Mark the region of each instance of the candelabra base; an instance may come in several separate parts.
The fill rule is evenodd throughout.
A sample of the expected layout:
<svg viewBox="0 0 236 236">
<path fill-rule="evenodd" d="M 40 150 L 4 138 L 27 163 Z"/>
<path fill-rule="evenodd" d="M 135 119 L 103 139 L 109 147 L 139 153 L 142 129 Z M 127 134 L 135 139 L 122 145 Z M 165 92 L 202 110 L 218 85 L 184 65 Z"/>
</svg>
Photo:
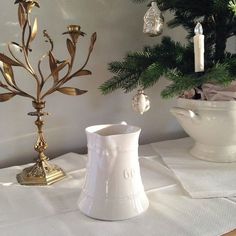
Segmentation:
<svg viewBox="0 0 236 236">
<path fill-rule="evenodd" d="M 22 185 L 36 185 L 40 186 L 45 185 L 50 185 L 62 179 L 66 176 L 64 172 L 61 168 L 56 165 L 50 163 L 46 160 L 40 160 L 34 165 L 30 167 L 25 168 L 22 172 L 17 175 L 17 181 Z"/>
</svg>

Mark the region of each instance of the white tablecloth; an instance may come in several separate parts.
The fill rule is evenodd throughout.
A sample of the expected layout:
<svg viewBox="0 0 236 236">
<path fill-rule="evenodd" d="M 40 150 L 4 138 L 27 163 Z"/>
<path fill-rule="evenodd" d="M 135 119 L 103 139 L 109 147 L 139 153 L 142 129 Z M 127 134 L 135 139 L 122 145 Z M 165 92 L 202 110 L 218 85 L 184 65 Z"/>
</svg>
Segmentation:
<svg viewBox="0 0 236 236">
<path fill-rule="evenodd" d="M 163 163 L 160 157 L 151 146 L 147 145 L 141 147 L 140 158 L 141 171 L 144 185 L 150 202 L 150 207 L 145 213 L 135 218 L 126 221 L 108 222 L 91 219 L 81 214 L 77 207 L 77 202 L 83 182 L 85 173 L 85 164 L 86 156 L 70 153 L 55 159 L 53 161 L 65 169 L 69 177 L 49 187 L 26 187 L 18 185 L 15 180 L 15 175 L 24 167 L 20 166 L 16 166 L 0 170 L 0 236 L 79 236 L 129 236 L 133 235 L 138 236 L 206 236 L 214 236 L 221 235 L 236 228 L 236 200 L 224 198 L 200 199 L 193 199 L 186 194 L 178 183 L 174 175 Z"/>
<path fill-rule="evenodd" d="M 164 141 L 152 144 L 153 149 L 155 149 L 161 156 L 166 165 L 172 170 L 185 190 L 188 192 L 191 197 L 196 198 L 230 197 L 236 196 L 236 162 L 230 163 L 220 163 L 205 161 L 199 159 L 194 157 L 190 153 L 190 149 L 194 146 L 194 141 L 190 138 L 183 138 L 181 139 Z"/>
</svg>

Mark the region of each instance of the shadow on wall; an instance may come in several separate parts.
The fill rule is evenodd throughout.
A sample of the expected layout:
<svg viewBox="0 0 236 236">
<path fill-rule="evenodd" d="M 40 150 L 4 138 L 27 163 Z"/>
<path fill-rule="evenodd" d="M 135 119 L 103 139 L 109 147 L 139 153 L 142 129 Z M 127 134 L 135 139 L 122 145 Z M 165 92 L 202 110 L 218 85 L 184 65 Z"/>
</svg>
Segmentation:
<svg viewBox="0 0 236 236">
<path fill-rule="evenodd" d="M 134 4 L 128 0 L 51 0 L 41 2 L 41 8 L 31 14 L 38 16 L 39 32 L 46 28 L 55 42 L 55 49 L 59 58 L 66 54 L 65 38 L 60 37 L 66 26 L 73 23 L 79 23 L 87 34 L 86 39 L 82 38 L 78 53 L 78 58 L 87 54 L 87 43 L 92 32 L 97 31 L 98 38 L 88 69 L 94 73 L 91 77 L 78 80 L 68 85 L 88 90 L 88 94 L 80 97 L 67 97 L 55 94 L 47 100 L 46 110 L 52 114 L 45 120 L 45 137 L 49 146 L 45 153 L 51 158 L 70 151 L 85 152 L 86 142 L 85 128 L 92 125 L 125 121 L 130 124 L 141 127 L 140 143 L 146 143 L 164 139 L 181 137 L 185 134 L 169 112 L 169 108 L 173 105 L 175 101 L 163 101 L 159 94 L 166 81 L 161 81 L 154 87 L 145 91 L 151 99 L 151 110 L 141 117 L 132 111 L 131 104 L 132 97 L 136 92 L 124 95 L 121 90 L 107 96 L 101 95 L 97 87 L 111 76 L 107 70 L 107 64 L 111 61 L 120 59 L 129 51 L 141 50 L 143 46 L 159 42 L 160 38 L 151 39 L 145 36 L 142 32 L 143 17 L 145 10 L 140 4 Z M 0 167 L 34 161 L 37 155 L 33 148 L 36 141 L 36 128 L 31 118 L 27 118 L 26 114 L 32 110 L 31 101 L 23 98 L 13 98 L 13 100 L 0 105 L 0 128 L 1 132 L 0 139 Z M 9 41 L 19 41 L 19 28 L 17 24 L 17 10 L 11 1 L 5 1 L 1 4 L 0 15 L 0 31 L 5 33 L 1 35 L 0 43 L 2 52 L 7 52 L 2 46 Z M 33 53 L 40 55 L 48 48 L 42 41 L 42 32 L 40 34 L 33 45 L 34 49 Z M 33 85 L 25 73 L 18 71 L 16 81 L 25 86 L 29 86 L 29 91 L 33 90 Z"/>
<path fill-rule="evenodd" d="M 16 164 L 25 164 L 30 162 L 34 162 L 37 158 L 37 152 L 33 150 L 37 137 L 37 132 L 34 133 L 30 133 L 15 137 L 11 138 L 5 140 L 0 142 L 0 150 L 5 150 L 0 155 L 0 168 L 10 166 Z M 67 126 L 63 126 L 65 127 L 60 127 L 48 129 L 45 132 L 45 136 L 49 146 L 45 153 L 50 159 L 52 159 L 60 155 L 64 154 L 68 152 L 74 152 L 83 154 L 87 152 L 87 150 L 85 147 L 86 143 L 83 143 L 81 147 L 79 145 L 70 144 L 71 140 L 75 139 L 79 141 L 79 136 L 81 135 L 76 135 L 75 131 L 78 127 Z M 63 135 L 60 134 L 63 133 Z"/>
</svg>

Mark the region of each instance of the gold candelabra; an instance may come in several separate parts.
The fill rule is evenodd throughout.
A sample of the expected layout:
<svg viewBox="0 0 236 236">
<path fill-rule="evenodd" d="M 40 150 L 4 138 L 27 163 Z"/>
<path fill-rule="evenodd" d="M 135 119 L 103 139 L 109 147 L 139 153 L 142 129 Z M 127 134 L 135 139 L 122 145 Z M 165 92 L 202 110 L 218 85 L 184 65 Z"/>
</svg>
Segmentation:
<svg viewBox="0 0 236 236">
<path fill-rule="evenodd" d="M 31 99 L 35 112 L 27 113 L 29 115 L 37 117 L 35 124 L 37 127 L 38 138 L 34 148 L 38 153 L 38 158 L 35 165 L 24 169 L 22 172 L 17 175 L 17 179 L 20 184 L 27 185 L 49 185 L 65 177 L 65 174 L 61 168 L 49 162 L 48 158 L 44 153 L 47 147 L 47 144 L 43 135 L 43 128 L 44 122 L 42 117 L 48 114 L 42 110 L 45 108 L 45 98 L 51 94 L 58 91 L 64 94 L 75 96 L 85 94 L 87 91 L 72 87 L 65 87 L 62 86 L 73 78 L 81 76 L 91 75 L 90 71 L 85 69 L 93 49 L 96 39 L 96 33 L 92 34 L 87 57 L 81 67 L 75 71 L 72 71 L 76 53 L 77 43 L 80 36 L 84 36 L 85 34 L 79 25 L 72 25 L 68 26 L 68 31 L 62 34 L 67 34 L 71 37 L 66 39 L 66 43 L 69 55 L 69 59 L 63 60 L 58 60 L 54 54 L 53 50 L 54 46 L 53 41 L 45 29 L 43 32 L 44 40 L 49 43 L 50 47 L 49 51 L 42 56 L 38 62 L 37 67 L 37 73 L 30 62 L 29 56 L 32 51 L 31 45 L 37 35 L 38 27 L 37 18 L 33 19 L 35 23 L 31 24 L 31 18 L 30 13 L 34 7 L 41 7 L 37 1 L 21 0 L 16 0 L 14 4 L 18 4 L 18 18 L 22 33 L 21 36 L 21 43 L 11 42 L 8 44 L 8 48 L 11 58 L 1 53 L 0 54 L 0 60 L 2 63 L 0 70 L 3 76 L 3 80 L 0 80 L 0 87 L 8 91 L 0 94 L 0 102 L 4 102 L 16 96 L 23 96 Z M 31 94 L 25 91 L 18 86 L 13 71 L 14 67 L 20 67 L 28 72 L 35 81 L 36 85 L 36 94 Z M 45 76 L 42 71 L 41 66 L 42 63 L 47 58 L 49 62 L 50 74 Z M 19 48 L 19 53 L 24 56 L 20 60 L 12 49 L 13 46 Z M 45 85 L 51 78 L 53 81 L 51 87 L 45 89 Z M 67 71 L 62 77 L 59 72 L 63 70 Z"/>
</svg>

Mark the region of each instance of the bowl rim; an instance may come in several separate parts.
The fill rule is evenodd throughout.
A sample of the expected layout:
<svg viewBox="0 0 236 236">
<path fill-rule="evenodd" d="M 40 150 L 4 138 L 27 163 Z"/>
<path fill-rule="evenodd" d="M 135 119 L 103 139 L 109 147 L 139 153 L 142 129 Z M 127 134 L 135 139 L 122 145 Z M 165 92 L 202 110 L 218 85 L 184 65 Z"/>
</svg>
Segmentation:
<svg viewBox="0 0 236 236">
<path fill-rule="evenodd" d="M 207 109 L 211 108 L 216 109 L 236 109 L 236 101 L 217 101 L 199 100 L 191 99 L 181 98 L 177 98 L 177 101 L 178 105 L 189 106 L 193 106 L 198 108 Z"/>
</svg>

